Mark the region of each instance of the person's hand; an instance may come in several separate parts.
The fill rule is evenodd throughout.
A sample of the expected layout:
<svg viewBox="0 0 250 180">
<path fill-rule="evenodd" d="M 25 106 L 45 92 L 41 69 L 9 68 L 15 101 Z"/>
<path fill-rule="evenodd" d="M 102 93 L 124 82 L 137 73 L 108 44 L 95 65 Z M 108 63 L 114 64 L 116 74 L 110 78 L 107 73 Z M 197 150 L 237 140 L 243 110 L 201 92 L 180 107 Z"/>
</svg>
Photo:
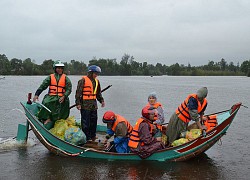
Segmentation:
<svg viewBox="0 0 250 180">
<path fill-rule="evenodd" d="M 59 98 L 59 103 L 63 103 L 65 98 L 65 96 L 63 96 Z"/>
<path fill-rule="evenodd" d="M 76 108 L 79 110 L 81 110 L 81 105 L 77 105 Z"/>
<path fill-rule="evenodd" d="M 202 125 L 202 130 L 207 130 L 207 127 L 204 125 Z"/>
<path fill-rule="evenodd" d="M 110 142 L 106 142 L 108 143 L 104 144 L 104 146 L 107 150 L 110 146 Z"/>
<path fill-rule="evenodd" d="M 105 107 L 105 102 L 103 101 L 102 100 L 101 107 Z"/>
<path fill-rule="evenodd" d="M 204 121 L 207 121 L 209 119 L 206 117 L 202 117 L 203 122 Z"/>
<path fill-rule="evenodd" d="M 36 94 L 33 98 L 33 102 L 39 101 L 39 99 L 37 95 Z"/>
<path fill-rule="evenodd" d="M 104 144 L 107 144 L 108 140 L 109 139 L 105 139 L 104 142 Z"/>
</svg>

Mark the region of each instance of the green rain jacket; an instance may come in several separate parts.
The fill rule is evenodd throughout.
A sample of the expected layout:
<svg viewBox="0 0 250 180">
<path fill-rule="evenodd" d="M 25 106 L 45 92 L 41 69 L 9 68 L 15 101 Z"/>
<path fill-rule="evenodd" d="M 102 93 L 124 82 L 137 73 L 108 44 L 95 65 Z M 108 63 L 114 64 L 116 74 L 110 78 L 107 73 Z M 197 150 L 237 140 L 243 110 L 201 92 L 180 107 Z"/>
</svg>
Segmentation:
<svg viewBox="0 0 250 180">
<path fill-rule="evenodd" d="M 60 96 L 54 95 L 52 96 L 48 94 L 45 95 L 43 100 L 42 103 L 44 105 L 49 109 L 51 110 L 51 113 L 50 113 L 44 108 L 42 108 L 38 114 L 38 119 L 43 122 L 48 119 L 50 119 L 54 122 L 59 119 L 67 119 L 69 115 L 70 110 L 69 109 L 69 100 L 68 96 L 71 94 L 72 88 L 72 84 L 69 78 L 66 75 L 66 83 L 65 92 L 64 94 L 65 98 L 63 103 L 59 103 Z M 40 94 L 50 86 L 51 79 L 49 75 L 42 83 L 35 93 L 35 95 L 39 96 Z M 54 73 L 57 83 L 59 80 L 61 75 Z"/>
</svg>

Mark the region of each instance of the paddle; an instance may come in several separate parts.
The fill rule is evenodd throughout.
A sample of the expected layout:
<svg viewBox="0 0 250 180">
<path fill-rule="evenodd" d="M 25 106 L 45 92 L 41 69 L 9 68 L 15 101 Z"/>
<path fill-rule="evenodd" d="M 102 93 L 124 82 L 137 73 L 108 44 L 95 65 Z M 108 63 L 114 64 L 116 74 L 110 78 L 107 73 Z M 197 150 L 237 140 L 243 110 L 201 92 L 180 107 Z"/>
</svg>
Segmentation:
<svg viewBox="0 0 250 180">
<path fill-rule="evenodd" d="M 105 88 L 101 90 L 101 93 L 105 91 L 111 87 L 113 85 L 110 85 Z M 76 106 L 76 104 L 75 104 L 71 106 L 68 108 L 70 109 Z"/>
<path fill-rule="evenodd" d="M 226 110 L 214 113 L 212 113 L 204 116 L 216 115 L 214 114 L 220 114 L 231 110 L 233 108 Z M 242 106 L 246 108 L 249 108 L 247 106 L 241 105 Z"/>
<path fill-rule="evenodd" d="M 208 116 L 222 113 L 226 112 L 232 109 L 228 109 L 229 110 L 219 111 L 221 112 L 212 113 L 204 116 Z"/>
</svg>

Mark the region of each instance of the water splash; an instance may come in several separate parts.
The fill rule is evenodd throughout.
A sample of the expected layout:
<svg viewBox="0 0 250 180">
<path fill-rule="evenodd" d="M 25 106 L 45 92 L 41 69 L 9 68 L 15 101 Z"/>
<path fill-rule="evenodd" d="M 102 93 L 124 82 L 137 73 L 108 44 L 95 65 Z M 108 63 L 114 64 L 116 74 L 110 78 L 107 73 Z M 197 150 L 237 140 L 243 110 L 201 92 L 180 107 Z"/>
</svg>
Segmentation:
<svg viewBox="0 0 250 180">
<path fill-rule="evenodd" d="M 21 147 L 31 147 L 35 145 L 36 145 L 36 141 L 34 139 L 30 138 L 27 139 L 27 143 L 25 143 L 21 141 L 17 141 L 15 138 L 11 137 L 6 139 L 2 138 L 0 138 L 0 150 L 14 150 Z"/>
<path fill-rule="evenodd" d="M 15 109 L 9 110 L 11 111 L 9 112 L 14 111 L 16 110 L 20 112 L 25 116 L 24 110 L 23 112 L 22 110 L 18 108 L 13 108 Z"/>
<path fill-rule="evenodd" d="M 5 127 L 4 123 L 7 118 L 10 119 L 11 118 L 15 119 L 17 118 L 13 117 L 13 115 L 12 111 L 16 111 L 21 112 L 22 116 L 23 114 L 24 119 L 26 119 L 25 112 L 18 108 L 13 108 L 15 109 L 12 109 L 5 114 L 3 118 L 2 120 L 1 118 L 0 129 L 2 132 L 5 132 L 6 127 Z"/>
</svg>

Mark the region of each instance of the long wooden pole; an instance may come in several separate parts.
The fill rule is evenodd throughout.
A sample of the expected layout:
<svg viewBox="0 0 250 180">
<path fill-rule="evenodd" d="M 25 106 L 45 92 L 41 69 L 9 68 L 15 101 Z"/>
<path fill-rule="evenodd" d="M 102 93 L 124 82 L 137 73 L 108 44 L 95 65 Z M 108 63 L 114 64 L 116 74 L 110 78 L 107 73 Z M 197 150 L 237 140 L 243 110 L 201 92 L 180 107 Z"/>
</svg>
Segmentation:
<svg viewBox="0 0 250 180">
<path fill-rule="evenodd" d="M 105 91 L 111 87 L 113 85 L 110 85 L 105 88 L 101 90 L 101 93 Z M 76 104 L 75 104 L 71 106 L 68 108 L 70 109 L 76 106 Z"/>
</svg>

